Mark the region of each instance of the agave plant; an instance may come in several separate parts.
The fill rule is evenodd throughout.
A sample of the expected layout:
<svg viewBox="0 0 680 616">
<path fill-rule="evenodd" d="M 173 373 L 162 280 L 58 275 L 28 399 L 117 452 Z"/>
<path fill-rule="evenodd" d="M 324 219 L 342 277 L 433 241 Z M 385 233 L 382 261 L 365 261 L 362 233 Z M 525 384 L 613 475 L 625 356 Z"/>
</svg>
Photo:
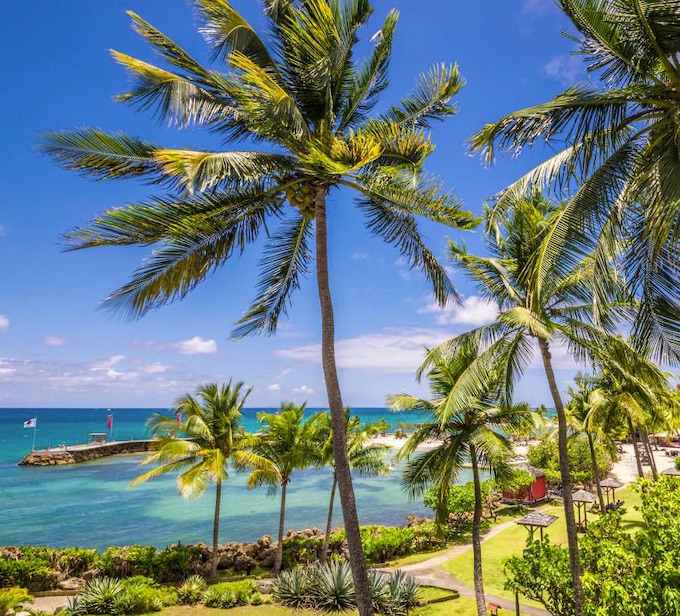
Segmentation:
<svg viewBox="0 0 680 616">
<path fill-rule="evenodd" d="M 77 603 L 78 613 L 94 615 L 107 614 L 109 615 L 122 613 L 118 611 L 121 607 L 120 598 L 125 592 L 125 587 L 122 581 L 112 578 L 101 578 L 90 581 L 85 587 L 80 595 Z"/>
<path fill-rule="evenodd" d="M 408 613 L 409 609 L 418 605 L 419 601 L 420 587 L 414 578 L 408 576 L 401 570 L 396 570 L 392 576 L 388 584 L 390 599 L 387 608 L 384 613 L 390 616 L 397 616 Z"/>
<path fill-rule="evenodd" d="M 309 570 L 301 567 L 298 567 L 293 569 L 281 572 L 274 583 L 272 590 L 272 595 L 275 600 L 282 605 L 296 609 L 306 607 L 310 605 L 310 579 Z"/>
<path fill-rule="evenodd" d="M 177 592 L 179 603 L 183 605 L 194 605 L 202 600 L 207 586 L 206 581 L 199 575 L 192 575 L 186 579 L 178 589 Z"/>
<path fill-rule="evenodd" d="M 324 611 L 341 612 L 356 606 L 356 594 L 351 569 L 348 563 L 343 561 L 331 561 L 325 565 L 315 568 L 312 573 L 313 581 L 312 588 L 314 607 Z"/>
<path fill-rule="evenodd" d="M 389 577 L 379 571 L 371 570 L 369 573 L 369 583 L 374 611 L 378 613 L 385 613 L 389 606 L 390 600 Z"/>
</svg>

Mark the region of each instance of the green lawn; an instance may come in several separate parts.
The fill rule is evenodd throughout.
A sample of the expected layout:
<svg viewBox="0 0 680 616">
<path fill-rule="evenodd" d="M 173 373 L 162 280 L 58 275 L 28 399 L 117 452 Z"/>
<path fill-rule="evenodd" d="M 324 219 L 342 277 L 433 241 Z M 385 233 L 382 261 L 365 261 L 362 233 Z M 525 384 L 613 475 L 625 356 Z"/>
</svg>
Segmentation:
<svg viewBox="0 0 680 616">
<path fill-rule="evenodd" d="M 503 564 L 508 557 L 515 555 L 521 555 L 528 535 L 527 530 L 523 527 L 514 525 L 482 544 L 482 551 L 485 592 L 509 599 L 514 599 L 513 594 L 503 589 L 505 578 L 503 571 Z M 448 572 L 472 587 L 473 583 L 473 552 L 469 550 L 448 561 L 443 565 Z M 639 527 L 642 521 L 641 513 L 633 507 L 639 506 L 641 501 L 639 493 L 629 488 L 617 492 L 616 497 L 626 503 L 626 512 L 624 518 L 627 527 L 632 531 Z M 558 520 L 545 531 L 547 536 L 555 543 L 566 544 L 566 527 L 561 504 L 542 508 L 541 511 L 558 516 Z M 538 605 L 524 598 L 523 603 L 530 605 Z M 596 515 L 591 514 L 588 519 L 597 519 Z"/>
<path fill-rule="evenodd" d="M 304 610 L 294 610 L 275 605 L 263 605 L 261 606 L 249 606 L 234 608 L 227 610 L 199 607 L 176 606 L 167 608 L 154 616 L 319 616 L 318 612 Z M 477 616 L 475 601 L 471 598 L 463 597 L 455 600 L 418 608 L 410 613 L 414 616 Z M 344 612 L 342 616 L 352 616 L 357 612 Z"/>
</svg>

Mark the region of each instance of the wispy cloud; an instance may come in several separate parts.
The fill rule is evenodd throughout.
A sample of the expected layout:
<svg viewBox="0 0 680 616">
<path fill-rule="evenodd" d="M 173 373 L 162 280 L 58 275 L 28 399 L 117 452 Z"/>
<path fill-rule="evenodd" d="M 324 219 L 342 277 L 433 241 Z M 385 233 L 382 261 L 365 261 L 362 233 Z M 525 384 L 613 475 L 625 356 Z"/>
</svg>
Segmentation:
<svg viewBox="0 0 680 616">
<path fill-rule="evenodd" d="M 310 387 L 306 385 L 303 385 L 299 387 L 296 387 L 292 389 L 293 393 L 305 395 L 313 395 L 316 391 Z"/>
<path fill-rule="evenodd" d="M 407 329 L 389 328 L 380 332 L 368 334 L 351 338 L 341 339 L 336 342 L 336 358 L 339 367 L 344 368 L 366 370 L 385 373 L 413 373 L 423 361 L 426 347 L 430 348 L 451 337 L 451 333 L 443 330 L 411 328 Z M 277 355 L 288 359 L 317 364 L 321 362 L 321 346 L 315 343 L 276 351 Z"/>
<path fill-rule="evenodd" d="M 156 362 L 139 368 L 139 371 L 145 374 L 162 374 L 168 371 L 169 367 L 163 364 Z"/>
<path fill-rule="evenodd" d="M 496 305 L 482 298 L 473 295 L 463 299 L 462 303 L 458 304 L 452 303 L 445 307 L 441 307 L 429 298 L 425 298 L 427 304 L 417 311 L 421 314 L 432 314 L 436 315 L 436 322 L 441 325 L 462 325 L 477 326 L 486 324 L 492 322 L 498 314 L 498 310 Z"/>
<path fill-rule="evenodd" d="M 353 260 L 366 261 L 370 260 L 370 255 L 366 252 L 356 252 L 350 255 L 350 260 Z"/>
<path fill-rule="evenodd" d="M 59 336 L 49 335 L 44 338 L 44 344 L 50 346 L 62 346 L 66 343 L 66 339 Z"/>
<path fill-rule="evenodd" d="M 523 0 L 522 7 L 522 12 L 525 16 L 536 17 L 541 17 L 555 8 L 555 4 L 553 0 Z"/>
<path fill-rule="evenodd" d="M 10 325 L 10 321 L 8 317 L 4 314 L 0 314 L 0 332 L 3 332 L 8 330 Z"/>
<path fill-rule="evenodd" d="M 215 354 L 218 350 L 216 341 L 213 339 L 204 339 L 199 336 L 195 336 L 188 340 L 179 342 L 172 345 L 174 348 L 178 349 L 180 353 L 189 355 L 200 354 Z"/>
<path fill-rule="evenodd" d="M 581 59 L 575 56 L 569 55 L 563 55 L 552 58 L 543 68 L 544 74 L 548 77 L 556 81 L 565 86 L 570 85 L 579 80 L 584 78 L 584 65 Z"/>
<path fill-rule="evenodd" d="M 268 391 L 271 391 L 276 392 L 281 391 L 281 387 L 280 384 L 276 383 L 272 384 L 271 384 L 267 387 Z"/>
</svg>

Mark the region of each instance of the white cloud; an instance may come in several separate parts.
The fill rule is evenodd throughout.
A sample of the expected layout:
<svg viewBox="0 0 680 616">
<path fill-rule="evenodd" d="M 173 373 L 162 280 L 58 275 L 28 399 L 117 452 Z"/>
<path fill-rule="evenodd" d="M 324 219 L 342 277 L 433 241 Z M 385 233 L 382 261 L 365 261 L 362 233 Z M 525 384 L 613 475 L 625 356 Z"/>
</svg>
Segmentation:
<svg viewBox="0 0 680 616">
<path fill-rule="evenodd" d="M 212 339 L 206 340 L 199 336 L 195 336 L 188 340 L 179 342 L 173 345 L 176 348 L 183 354 L 213 354 L 217 353 L 218 348 L 215 340 Z"/>
<path fill-rule="evenodd" d="M 125 359 L 125 355 L 115 355 L 105 360 L 96 361 L 89 364 L 89 369 L 92 371 L 107 371 L 111 369 L 115 365 L 119 363 Z"/>
<path fill-rule="evenodd" d="M 356 252 L 350 255 L 350 260 L 353 260 L 366 261 L 370 260 L 370 255 L 366 252 Z"/>
<path fill-rule="evenodd" d="M 442 330 L 413 328 L 409 329 L 389 328 L 379 332 L 336 341 L 336 358 L 339 367 L 343 368 L 367 370 L 385 373 L 413 373 L 423 361 L 426 347 L 431 348 L 451 337 L 452 333 Z M 278 356 L 299 361 L 318 364 L 321 360 L 321 348 L 319 343 L 275 351 Z"/>
<path fill-rule="evenodd" d="M 10 323 L 9 319 L 6 315 L 2 314 L 0 314 L 0 331 L 7 331 L 9 328 Z"/>
<path fill-rule="evenodd" d="M 429 299 L 427 304 L 418 311 L 421 314 L 435 314 L 437 323 L 441 325 L 451 324 L 452 325 L 460 325 L 477 326 L 486 324 L 492 322 L 498 314 L 498 310 L 495 304 L 477 296 L 472 295 L 464 299 L 461 304 L 457 304 L 453 303 L 443 308 Z"/>
<path fill-rule="evenodd" d="M 162 364 L 157 362 L 158 363 L 153 363 L 143 367 L 138 370 L 145 374 L 161 374 L 167 372 L 168 366 Z"/>
<path fill-rule="evenodd" d="M 50 346 L 61 346 L 66 343 L 66 339 L 58 336 L 49 335 L 44 338 L 44 344 Z"/>
<path fill-rule="evenodd" d="M 584 77 L 584 64 L 578 57 L 570 55 L 553 57 L 543 68 L 545 75 L 557 81 L 563 85 L 570 85 Z"/>
<path fill-rule="evenodd" d="M 554 8 L 554 4 L 553 0 L 523 0 L 522 12 L 526 15 L 533 17 L 544 15 L 547 12 Z"/>
<path fill-rule="evenodd" d="M 292 369 L 290 368 L 285 368 L 274 377 L 277 378 L 282 378 L 288 376 L 292 371 Z"/>
<path fill-rule="evenodd" d="M 269 387 L 266 388 L 270 391 L 277 391 L 275 392 L 281 391 L 281 388 L 279 384 L 277 383 L 267 386 Z"/>
<path fill-rule="evenodd" d="M 294 388 L 292 390 L 294 393 L 306 395 L 311 395 L 315 393 L 315 390 L 311 388 L 306 385 L 302 385 L 302 386 Z"/>
</svg>

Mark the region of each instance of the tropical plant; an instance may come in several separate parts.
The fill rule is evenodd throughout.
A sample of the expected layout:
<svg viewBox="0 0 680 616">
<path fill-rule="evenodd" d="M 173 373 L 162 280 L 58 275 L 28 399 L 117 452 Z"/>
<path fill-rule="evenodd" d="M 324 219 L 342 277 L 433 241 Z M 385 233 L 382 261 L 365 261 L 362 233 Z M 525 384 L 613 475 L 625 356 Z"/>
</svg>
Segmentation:
<svg viewBox="0 0 680 616">
<path fill-rule="evenodd" d="M 240 382 L 234 384 L 230 381 L 226 384 L 208 384 L 200 386 L 194 395 L 186 394 L 179 398 L 174 407 L 175 412 L 181 413 L 179 420 L 156 413 L 147 421 L 157 441 L 155 450 L 142 461 L 142 465 L 159 464 L 154 468 L 138 477 L 130 484 L 133 486 L 168 473 L 178 473 L 178 487 L 181 495 L 190 498 L 201 496 L 211 483 L 215 482 L 215 507 L 213 523 L 213 537 L 211 579 L 216 580 L 218 559 L 219 519 L 223 483 L 228 479 L 230 465 L 236 470 L 250 468 L 274 475 L 277 471 L 272 463 L 252 451 L 253 439 L 238 430 L 242 415 L 241 411 L 250 391 Z M 177 434 L 183 434 L 186 438 L 179 438 Z"/>
<path fill-rule="evenodd" d="M 313 256 L 310 244 L 315 241 L 316 272 L 322 321 L 321 352 L 329 404 L 334 423 L 336 467 L 350 554 L 362 615 L 371 613 L 367 578 L 360 545 L 356 508 L 343 429 L 343 405 L 335 359 L 333 310 L 328 271 L 328 194 L 335 188 L 351 188 L 370 233 L 394 245 L 412 267 L 424 271 L 441 305 L 455 294 L 445 270 L 425 244 L 418 229 L 418 217 L 456 228 L 469 228 L 477 222 L 437 180 L 422 173 L 423 164 L 434 148 L 428 133 L 432 121 L 455 115 L 450 100 L 464 85 L 456 65 L 440 64 L 421 76 L 413 93 L 379 114 L 373 112 L 389 82 L 388 71 L 398 12 L 388 13 L 366 61 L 357 63 L 354 53 L 360 28 L 366 24 L 373 10 L 369 0 L 263 0 L 269 35 L 265 42 L 227 0 L 195 0 L 204 25 L 200 28 L 226 73 L 204 67 L 178 45 L 139 16 L 130 12 L 134 28 L 170 66 L 167 70 L 114 50 L 113 58 L 131 72 L 136 81 L 132 90 L 117 99 L 148 111 L 177 126 L 200 125 L 220 134 L 225 141 L 245 140 L 265 144 L 265 150 L 214 152 L 167 148 L 130 136 L 87 128 L 46 135 L 41 146 L 58 164 L 98 179 L 143 177 L 172 191 L 141 204 L 108 210 L 89 225 L 67 235 L 73 249 L 113 245 L 157 245 L 128 283 L 110 295 L 105 304 L 135 317 L 186 295 L 229 258 L 244 251 L 273 220 L 283 219 L 271 233 L 264 251 L 258 296 L 240 321 L 234 334 L 274 333 L 281 315 L 287 313 L 292 295 L 309 271 Z"/>
<path fill-rule="evenodd" d="M 235 582 L 223 582 L 210 586 L 205 592 L 203 596 L 204 603 L 208 607 L 226 609 L 237 606 L 241 606 L 249 604 L 252 597 L 259 589 L 253 580 L 247 579 Z"/>
<path fill-rule="evenodd" d="M 379 423 L 366 425 L 362 423 L 359 416 L 352 416 L 350 408 L 345 408 L 345 439 L 347 446 L 349 463 L 352 470 L 362 476 L 377 476 L 389 474 L 390 468 L 386 460 L 386 455 L 390 448 L 388 445 L 372 442 L 372 435 L 381 432 L 385 424 L 384 417 Z M 332 528 L 334 503 L 338 480 L 333 452 L 332 419 L 327 413 L 321 416 L 322 425 L 319 434 L 321 441 L 321 457 L 324 464 L 333 467 L 333 480 L 330 495 L 325 536 L 322 551 L 322 562 L 326 562 L 328 554 L 328 544 Z"/>
<path fill-rule="evenodd" d="M 507 392 L 503 391 L 498 366 L 489 369 L 474 388 L 469 385 L 470 369 L 475 366 L 480 353 L 479 341 L 469 338 L 468 343 L 451 350 L 431 351 L 419 374 L 426 370 L 433 399 L 426 400 L 406 394 L 390 396 L 388 400 L 394 410 L 414 410 L 430 412 L 430 419 L 416 430 L 400 450 L 397 458 L 408 460 L 403 479 L 403 485 L 412 498 L 420 496 L 431 486 L 435 486 L 438 493 L 437 506 L 437 522 L 446 523 L 448 496 L 459 472 L 469 458 L 472 466 L 475 500 L 472 528 L 475 594 L 479 616 L 485 616 L 486 612 L 482 573 L 481 541 L 480 537 L 483 508 L 482 483 L 480 475 L 480 465 L 502 473 L 508 466 L 507 462 L 512 452 L 512 445 L 505 431 L 531 421 L 529 405 L 513 405 L 508 402 Z M 427 451 L 418 451 L 419 446 L 427 442 L 435 442 Z"/>
<path fill-rule="evenodd" d="M 680 361 L 680 288 L 677 284 L 677 263 L 680 258 L 680 186 L 677 181 L 680 166 L 676 136 L 677 116 L 680 106 L 676 93 L 680 80 L 680 11 L 675 3 L 656 0 L 559 0 L 558 4 L 577 30 L 578 55 L 585 61 L 586 69 L 600 81 L 571 86 L 548 102 L 508 114 L 495 123 L 489 124 L 470 141 L 473 151 L 482 151 L 487 163 L 493 160 L 496 148 L 515 154 L 539 141 L 560 150 L 501 193 L 495 205 L 495 216 L 502 217 L 512 208 L 515 200 L 535 187 L 552 186 L 569 194 L 576 183 L 579 187 L 551 234 L 542 268 L 547 272 L 555 260 L 570 259 L 574 265 L 596 240 L 599 253 L 607 253 L 616 242 L 622 250 L 620 264 L 626 269 L 629 287 L 642 301 L 632 329 L 639 348 L 650 348 L 656 358 Z M 599 276 L 607 277 L 607 259 L 596 259 L 594 266 Z"/>
<path fill-rule="evenodd" d="M 22 604 L 30 602 L 34 599 L 33 598 L 26 589 L 19 587 L 12 587 L 8 588 L 0 589 L 0 616 L 7 616 L 22 608 Z"/>
<path fill-rule="evenodd" d="M 293 472 L 314 466 L 321 466 L 323 461 L 317 447 L 321 416 L 317 414 L 305 419 L 306 404 L 298 405 L 291 402 L 281 404 L 280 410 L 276 413 L 259 413 L 258 418 L 263 427 L 256 439 L 254 450 L 257 454 L 271 463 L 269 469 L 263 468 L 254 470 L 248 478 L 248 488 L 264 485 L 268 485 L 273 493 L 281 487 L 281 498 L 276 555 L 272 573 L 277 576 L 282 566 L 285 523 L 286 494 Z"/>
<path fill-rule="evenodd" d="M 600 399 L 593 380 L 578 374 L 575 379 L 575 387 L 570 387 L 567 392 L 570 398 L 565 408 L 568 423 L 572 437 L 583 435 L 587 438 L 591 461 L 592 476 L 595 483 L 601 512 L 605 512 L 605 501 L 600 483 L 601 477 L 601 470 L 598 464 L 595 442 L 596 438 L 600 439 L 609 450 L 613 451 L 615 447 L 611 432 L 607 428 L 610 422 L 605 418 L 599 422 L 597 412 L 600 407 Z"/>
<path fill-rule="evenodd" d="M 194 605 L 198 603 L 202 600 L 207 587 L 207 585 L 203 577 L 199 575 L 190 575 L 177 589 L 178 602 L 183 605 Z"/>
<path fill-rule="evenodd" d="M 464 382 L 467 387 L 479 389 L 491 365 L 503 364 L 504 391 L 510 392 L 532 357 L 537 342 L 557 416 L 561 480 L 569 549 L 572 561 L 572 579 L 579 616 L 581 615 L 582 597 L 577 542 L 568 463 L 566 414 L 554 371 L 551 350 L 552 345 L 561 343 L 579 358 L 602 350 L 603 341 L 612 338 L 616 323 L 614 317 L 624 313 L 626 304 L 621 281 L 613 267 L 599 274 L 594 262 L 609 255 L 587 255 L 574 265 L 569 258 L 545 259 L 553 233 L 568 206 L 554 204 L 535 191 L 530 197 L 516 201 L 512 210 L 502 219 L 497 219 L 489 209 L 486 214 L 490 257 L 478 257 L 471 254 L 463 246 L 450 241 L 449 251 L 454 263 L 472 279 L 480 296 L 498 306 L 499 314 L 493 322 L 457 336 L 433 351 L 440 353 L 475 344 L 481 353 L 473 363 Z M 612 305 L 621 309 L 613 312 Z"/>
<path fill-rule="evenodd" d="M 476 491 L 474 481 L 461 485 L 454 485 L 450 486 L 445 503 L 445 516 L 447 524 L 451 526 L 457 531 L 470 530 L 470 523 L 473 519 L 476 505 Z M 436 512 L 441 506 L 439 489 L 435 484 L 425 492 L 423 500 L 424 505 Z M 487 505 L 495 485 L 493 481 L 483 481 L 480 490 L 483 504 Z"/>
</svg>

